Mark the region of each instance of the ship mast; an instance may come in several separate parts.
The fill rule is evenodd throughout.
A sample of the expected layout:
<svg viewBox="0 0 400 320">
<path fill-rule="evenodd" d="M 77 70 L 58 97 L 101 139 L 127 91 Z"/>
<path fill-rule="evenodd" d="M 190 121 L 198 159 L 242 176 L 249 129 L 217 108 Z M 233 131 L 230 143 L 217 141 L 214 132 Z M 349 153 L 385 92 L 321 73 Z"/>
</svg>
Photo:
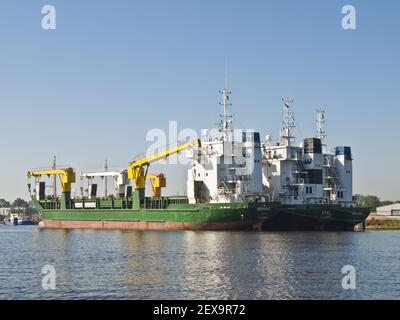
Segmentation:
<svg viewBox="0 0 400 320">
<path fill-rule="evenodd" d="M 223 134 L 223 139 L 226 141 L 230 139 L 230 134 L 232 131 L 232 115 L 229 114 L 228 107 L 232 105 L 230 102 L 230 96 L 231 92 L 225 87 L 224 89 L 219 91 L 222 97 L 222 102 L 220 102 L 220 105 L 223 106 L 223 114 L 221 115 L 222 119 L 222 123 L 219 125 L 219 129 Z"/>
<path fill-rule="evenodd" d="M 58 176 L 54 175 L 53 180 L 53 194 L 55 200 L 57 197 L 57 177 Z M 56 162 L 56 157 L 54 154 L 53 160 L 52 169 L 55 170 L 57 169 Z"/>
<path fill-rule="evenodd" d="M 295 127 L 294 114 L 290 110 L 290 104 L 294 102 L 288 98 L 284 99 L 282 99 L 284 111 L 284 116 L 283 127 L 281 131 L 281 140 L 282 144 L 286 146 L 289 146 L 293 145 L 295 136 L 293 134 L 293 130 Z"/>
<path fill-rule="evenodd" d="M 317 125 L 317 132 L 316 137 L 320 139 L 321 140 L 322 152 L 325 153 L 326 153 L 327 146 L 326 141 L 326 136 L 327 138 L 326 132 L 325 111 L 322 109 L 324 108 L 319 108 L 315 111 L 317 111 L 317 121 L 316 119 Z"/>
<path fill-rule="evenodd" d="M 104 180 L 104 187 L 105 197 L 106 199 L 108 195 L 107 184 L 107 175 L 105 175 Z M 108 164 L 107 159 L 105 159 L 105 163 L 104 170 L 106 173 L 108 170 Z"/>
</svg>

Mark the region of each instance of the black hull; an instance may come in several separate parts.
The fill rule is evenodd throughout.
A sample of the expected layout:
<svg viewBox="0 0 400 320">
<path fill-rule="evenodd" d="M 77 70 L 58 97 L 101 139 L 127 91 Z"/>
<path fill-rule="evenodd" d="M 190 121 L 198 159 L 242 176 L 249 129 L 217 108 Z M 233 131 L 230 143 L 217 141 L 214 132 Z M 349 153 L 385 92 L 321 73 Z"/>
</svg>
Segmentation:
<svg viewBox="0 0 400 320">
<path fill-rule="evenodd" d="M 347 231 L 354 231 L 356 225 L 364 223 L 365 219 L 368 217 L 370 209 L 366 208 L 343 208 L 339 206 L 319 205 L 312 205 L 308 206 L 302 205 L 297 206 L 283 206 L 272 220 L 264 223 L 262 226 L 262 231 L 320 231 L 324 230 Z"/>
</svg>

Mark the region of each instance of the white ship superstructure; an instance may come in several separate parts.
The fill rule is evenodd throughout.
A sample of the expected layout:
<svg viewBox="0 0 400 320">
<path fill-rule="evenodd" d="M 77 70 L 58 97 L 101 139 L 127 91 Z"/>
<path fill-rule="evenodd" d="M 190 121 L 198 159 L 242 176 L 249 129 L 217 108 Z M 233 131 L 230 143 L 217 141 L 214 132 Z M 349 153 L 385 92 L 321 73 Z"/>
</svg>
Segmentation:
<svg viewBox="0 0 400 320">
<path fill-rule="evenodd" d="M 295 122 L 289 99 L 283 99 L 284 117 L 283 127 L 280 133 L 280 142 L 273 145 L 271 136 L 267 136 L 265 142 L 262 146 L 263 154 L 263 184 L 273 201 L 280 201 L 284 204 L 310 204 L 337 203 L 347 206 L 353 205 L 352 198 L 352 174 L 351 151 L 350 147 L 336 147 L 334 154 L 329 152 L 325 140 L 326 136 L 325 129 L 325 115 L 322 109 L 317 110 L 317 136 L 313 138 L 308 138 L 296 147 L 294 132 Z"/>
<path fill-rule="evenodd" d="M 326 142 L 325 113 L 323 109 L 319 108 L 317 111 L 317 133 L 316 137 L 321 140 L 322 149 L 324 160 L 323 178 L 324 186 L 324 197 L 328 203 L 338 203 L 344 206 L 353 206 L 354 204 L 353 198 L 352 177 L 352 161 L 351 148 L 347 146 L 339 146 L 334 149 L 334 151 L 329 151 Z"/>
<path fill-rule="evenodd" d="M 336 147 L 334 152 L 328 152 L 324 154 L 324 169 L 323 173 L 324 181 L 324 195 L 329 203 L 339 203 L 345 206 L 353 206 L 354 204 L 353 198 L 352 177 L 352 164 L 351 147 Z"/>
<path fill-rule="evenodd" d="M 202 134 L 202 145 L 198 151 L 188 150 L 187 156 L 194 161 L 188 171 L 187 189 L 188 193 L 189 203 L 225 203 L 249 201 L 266 201 L 266 194 L 263 189 L 262 180 L 262 157 L 260 137 L 258 132 L 234 130 L 232 124 L 232 118 L 228 111 L 230 105 L 230 92 L 227 88 L 219 92 L 221 93 L 223 100 L 222 104 L 223 110 L 222 120 L 217 129 L 209 130 L 204 130 Z"/>
</svg>

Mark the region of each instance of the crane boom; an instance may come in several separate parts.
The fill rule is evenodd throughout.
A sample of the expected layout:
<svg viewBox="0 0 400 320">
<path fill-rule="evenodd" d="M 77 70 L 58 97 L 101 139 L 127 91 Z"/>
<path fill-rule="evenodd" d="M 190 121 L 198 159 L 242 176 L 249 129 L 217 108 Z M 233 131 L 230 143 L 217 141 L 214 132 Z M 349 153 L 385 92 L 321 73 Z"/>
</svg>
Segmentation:
<svg viewBox="0 0 400 320">
<path fill-rule="evenodd" d="M 157 152 L 138 159 L 131 162 L 128 168 L 128 178 L 134 180 L 135 189 L 144 189 L 147 172 L 147 169 L 150 164 L 160 160 L 166 158 L 171 155 L 179 152 L 188 148 L 195 146 L 201 147 L 201 143 L 199 139 L 196 139 L 169 149 L 167 149 L 161 152 Z"/>
<path fill-rule="evenodd" d="M 112 177 L 114 181 L 115 185 L 115 189 L 119 194 L 123 194 L 125 186 L 127 185 L 127 170 L 122 170 L 120 171 L 109 171 L 81 173 L 80 175 L 81 179 L 86 178 L 90 179 L 98 177 L 102 178 L 107 177 Z M 152 188 L 152 194 L 153 198 L 157 198 L 161 197 L 161 189 L 166 186 L 166 179 L 163 173 L 156 173 L 152 174 L 148 173 L 146 176 L 146 179 L 149 180 Z"/>
<path fill-rule="evenodd" d="M 76 182 L 76 175 L 73 169 L 74 168 L 68 167 L 69 168 L 57 169 L 42 170 L 36 171 L 31 171 L 27 172 L 28 178 L 35 177 L 39 177 L 45 175 L 49 176 L 53 175 L 57 175 L 61 178 L 60 179 L 62 190 L 62 192 L 65 193 L 71 192 L 71 184 Z"/>
</svg>

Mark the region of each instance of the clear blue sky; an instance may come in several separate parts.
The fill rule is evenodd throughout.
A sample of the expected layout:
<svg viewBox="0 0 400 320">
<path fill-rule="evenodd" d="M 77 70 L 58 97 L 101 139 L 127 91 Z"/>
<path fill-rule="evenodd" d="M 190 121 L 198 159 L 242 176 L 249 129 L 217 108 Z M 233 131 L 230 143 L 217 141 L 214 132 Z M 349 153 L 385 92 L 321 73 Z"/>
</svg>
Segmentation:
<svg viewBox="0 0 400 320">
<path fill-rule="evenodd" d="M 234 121 L 235 127 L 256 129 L 264 136 L 269 133 L 276 137 L 282 121 L 280 98 L 290 96 L 295 100 L 298 137 L 314 136 L 315 132 L 315 108 L 322 105 L 325 109 L 328 121 L 328 142 L 330 146 L 351 145 L 353 150 L 355 193 L 375 194 L 384 199 L 400 200 L 400 149 L 399 145 L 400 61 L 400 1 L 310 1 L 186 1 L 42 1 L 2 0 L 0 7 L 0 97 L 2 150 L 0 160 L 0 197 L 12 200 L 18 196 L 28 199 L 25 174 L 29 168 L 49 165 L 53 154 L 57 155 L 60 162 L 70 164 L 81 170 L 101 167 L 106 157 L 112 166 L 125 166 L 133 155 L 143 152 L 149 144 L 145 140 L 147 130 L 154 128 L 167 128 L 169 120 L 177 120 L 180 128 L 209 128 L 218 120 L 219 111 L 217 90 L 224 86 L 225 59 L 228 61 L 229 86 L 232 91 Z M 186 171 L 182 168 L 164 168 L 169 179 L 169 193 L 184 192 Z M 341 7 L 348 3 L 357 8 L 357 30 L 346 31 L 341 28 Z M 41 7 L 47 4 L 55 5 L 57 12 L 57 30 L 45 31 L 41 28 Z"/>
</svg>

